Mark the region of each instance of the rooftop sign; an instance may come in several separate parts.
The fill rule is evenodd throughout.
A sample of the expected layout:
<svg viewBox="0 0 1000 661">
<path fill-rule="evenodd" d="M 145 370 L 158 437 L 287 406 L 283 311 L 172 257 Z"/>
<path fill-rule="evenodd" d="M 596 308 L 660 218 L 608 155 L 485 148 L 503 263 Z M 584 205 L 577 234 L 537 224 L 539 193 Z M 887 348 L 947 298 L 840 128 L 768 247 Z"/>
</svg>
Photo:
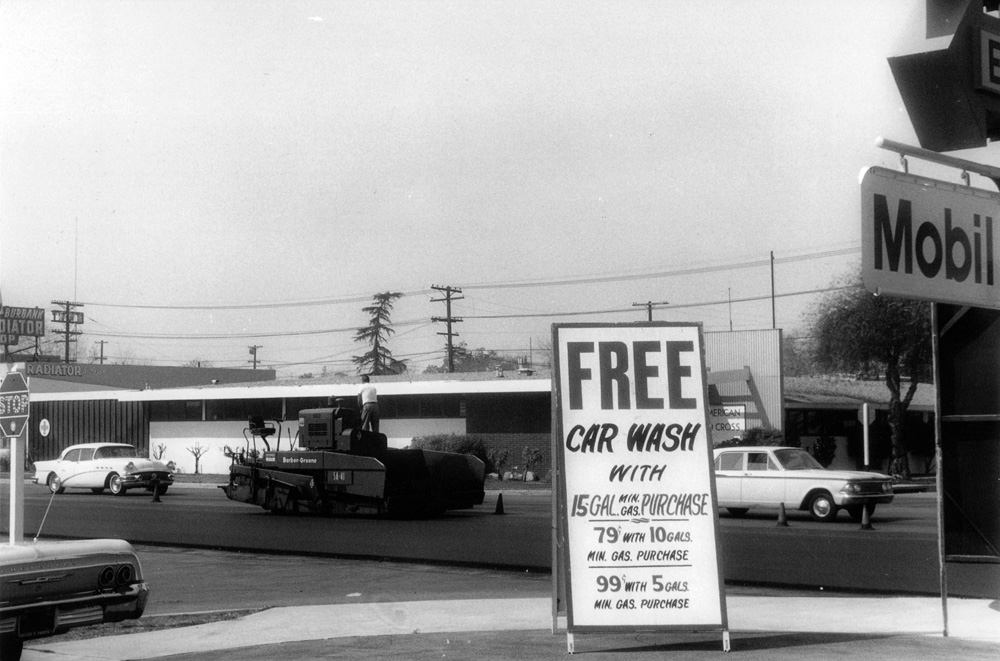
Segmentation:
<svg viewBox="0 0 1000 661">
<path fill-rule="evenodd" d="M 869 291 L 908 298 L 989 308 L 1000 309 L 1000 281 L 996 263 L 1000 250 L 998 239 L 1000 212 L 1000 194 L 876 167 L 864 171 L 861 183 L 862 199 L 862 280 Z"/>
</svg>

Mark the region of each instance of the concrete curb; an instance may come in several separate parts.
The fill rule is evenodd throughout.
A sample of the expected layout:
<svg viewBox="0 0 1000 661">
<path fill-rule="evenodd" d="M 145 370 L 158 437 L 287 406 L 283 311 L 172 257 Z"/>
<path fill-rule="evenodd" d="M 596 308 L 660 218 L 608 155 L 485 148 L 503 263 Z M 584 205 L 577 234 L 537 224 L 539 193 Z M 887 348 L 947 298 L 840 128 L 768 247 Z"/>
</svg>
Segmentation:
<svg viewBox="0 0 1000 661">
<path fill-rule="evenodd" d="M 110 661 L 153 658 L 188 653 L 200 653 L 310 640 L 402 634 L 503 631 L 551 631 L 551 600 L 544 598 L 432 601 L 343 604 L 324 606 L 275 608 L 235 620 L 174 629 L 53 644 L 27 642 L 23 660 Z M 731 633 L 832 633 L 847 634 L 941 636 L 943 632 L 942 606 L 938 598 L 819 598 L 732 596 L 726 598 Z M 996 601 L 952 599 L 948 600 L 950 638 L 1000 643 L 1000 611 Z"/>
</svg>

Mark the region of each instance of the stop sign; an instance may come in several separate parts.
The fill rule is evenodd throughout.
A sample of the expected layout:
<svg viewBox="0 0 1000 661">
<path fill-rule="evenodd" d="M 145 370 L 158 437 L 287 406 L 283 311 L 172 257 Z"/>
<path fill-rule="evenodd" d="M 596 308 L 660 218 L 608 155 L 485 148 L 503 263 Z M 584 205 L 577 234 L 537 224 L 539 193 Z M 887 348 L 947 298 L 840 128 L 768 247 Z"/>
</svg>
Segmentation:
<svg viewBox="0 0 1000 661">
<path fill-rule="evenodd" d="M 29 392 L 24 376 L 18 372 L 10 372 L 4 378 L 0 386 L 0 433 L 9 438 L 17 438 L 22 434 L 29 416 Z"/>
</svg>

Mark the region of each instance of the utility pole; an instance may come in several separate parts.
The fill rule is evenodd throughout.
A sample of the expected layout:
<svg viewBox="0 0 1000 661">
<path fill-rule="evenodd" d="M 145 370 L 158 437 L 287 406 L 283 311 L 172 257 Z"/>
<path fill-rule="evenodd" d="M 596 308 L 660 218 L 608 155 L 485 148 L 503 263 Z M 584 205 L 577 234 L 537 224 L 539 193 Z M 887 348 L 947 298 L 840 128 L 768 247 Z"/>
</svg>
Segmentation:
<svg viewBox="0 0 1000 661">
<path fill-rule="evenodd" d="M 774 252 L 770 250 L 770 269 L 771 291 L 772 324 L 772 329 L 776 329 L 776 318 L 775 295 L 774 263 Z"/>
<path fill-rule="evenodd" d="M 64 309 L 58 310 L 52 310 L 53 322 L 64 324 L 64 330 L 53 330 L 57 334 L 63 336 L 64 346 L 65 344 L 64 363 L 70 363 L 70 343 L 76 341 L 74 336 L 81 335 L 83 331 L 75 330 L 75 326 L 81 325 L 84 321 L 84 316 L 82 312 L 73 311 L 73 308 L 83 307 L 82 303 L 66 301 L 50 301 L 54 305 L 60 306 Z"/>
<path fill-rule="evenodd" d="M 432 285 L 431 288 L 438 291 L 444 292 L 444 298 L 431 299 L 431 302 L 445 302 L 446 306 L 446 317 L 433 317 L 432 322 L 444 321 L 447 326 L 447 332 L 438 334 L 447 336 L 447 351 L 448 373 L 454 373 L 454 355 L 453 338 L 459 335 L 452 332 L 452 324 L 461 322 L 464 320 L 452 316 L 451 304 L 453 300 L 460 300 L 465 297 L 459 296 L 456 297 L 453 295 L 462 293 L 461 289 L 455 288 L 448 286 L 440 286 Z"/>
<path fill-rule="evenodd" d="M 261 345 L 251 345 L 249 348 L 249 353 L 253 359 L 247 362 L 252 362 L 254 371 L 257 367 L 257 349 L 264 347 Z"/>
<path fill-rule="evenodd" d="M 631 306 L 643 306 L 647 308 L 648 317 L 648 321 L 653 322 L 652 314 L 652 310 L 654 305 L 665 305 L 670 303 L 667 301 L 655 302 L 649 301 L 645 303 L 639 303 L 633 302 Z"/>
<path fill-rule="evenodd" d="M 102 340 L 97 342 L 100 346 L 99 365 L 103 365 L 105 360 L 104 353 L 104 345 L 108 342 Z"/>
</svg>

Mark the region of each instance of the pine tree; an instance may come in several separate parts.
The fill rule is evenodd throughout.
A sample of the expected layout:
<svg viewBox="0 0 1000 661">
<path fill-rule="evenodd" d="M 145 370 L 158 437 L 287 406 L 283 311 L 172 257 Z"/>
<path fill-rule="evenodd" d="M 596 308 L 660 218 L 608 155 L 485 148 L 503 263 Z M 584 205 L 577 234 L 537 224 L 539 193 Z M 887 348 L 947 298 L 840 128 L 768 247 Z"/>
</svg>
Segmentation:
<svg viewBox="0 0 1000 661">
<path fill-rule="evenodd" d="M 359 356 L 355 356 L 351 359 L 357 367 L 358 373 L 377 375 L 386 374 L 395 374 L 406 370 L 405 362 L 395 360 L 386 345 L 388 338 L 395 332 L 390 325 L 391 314 L 395 300 L 402 297 L 402 292 L 384 292 L 374 296 L 372 305 L 363 308 L 363 312 L 369 315 L 369 323 L 356 332 L 355 341 L 365 343 L 370 346 L 370 350 Z"/>
</svg>

